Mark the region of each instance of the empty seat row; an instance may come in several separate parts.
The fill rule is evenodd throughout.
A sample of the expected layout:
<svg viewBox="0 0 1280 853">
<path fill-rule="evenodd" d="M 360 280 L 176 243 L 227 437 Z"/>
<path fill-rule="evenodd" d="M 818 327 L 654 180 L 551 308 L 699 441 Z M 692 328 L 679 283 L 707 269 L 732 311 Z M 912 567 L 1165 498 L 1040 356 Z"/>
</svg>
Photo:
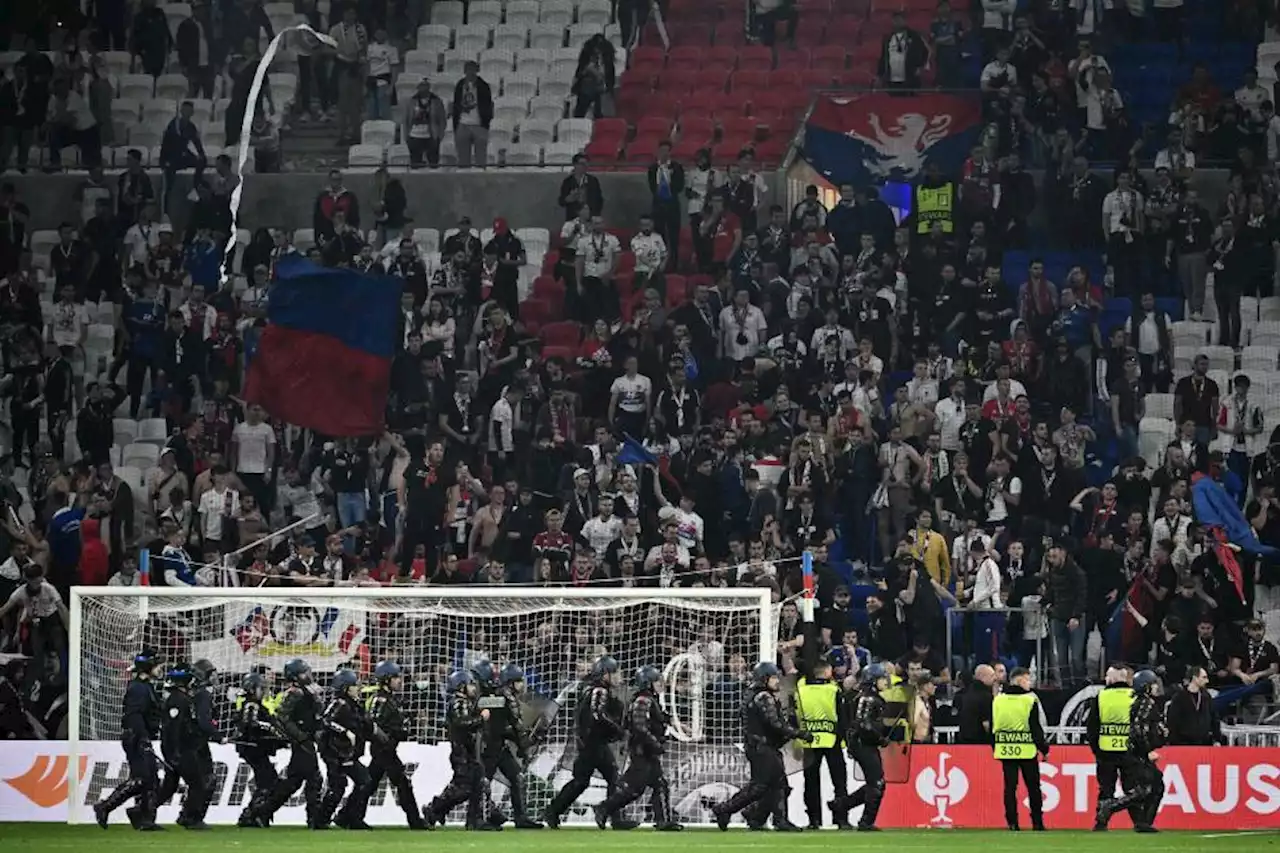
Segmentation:
<svg viewBox="0 0 1280 853">
<path fill-rule="evenodd" d="M 433 3 L 431 10 L 432 24 L 457 25 L 466 24 L 495 26 L 502 23 L 515 24 L 553 23 L 568 26 L 575 23 L 605 25 L 612 21 L 612 6 L 609 0 L 581 0 L 576 4 L 570 0 L 511 0 L 504 5 L 500 0 L 476 0 L 466 3 L 455 0 Z"/>
</svg>

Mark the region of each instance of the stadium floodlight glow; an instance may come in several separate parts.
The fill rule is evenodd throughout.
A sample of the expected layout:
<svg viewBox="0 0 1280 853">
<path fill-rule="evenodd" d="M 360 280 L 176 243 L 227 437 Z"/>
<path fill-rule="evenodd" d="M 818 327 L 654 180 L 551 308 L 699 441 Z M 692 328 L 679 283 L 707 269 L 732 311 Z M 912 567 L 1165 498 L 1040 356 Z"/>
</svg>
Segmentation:
<svg viewBox="0 0 1280 853">
<path fill-rule="evenodd" d="M 670 717 L 673 805 L 696 820 L 707 797 L 742 783 L 747 769 L 739 747 L 739 713 L 750 666 L 776 655 L 777 607 L 768 588 L 576 588 L 501 586 L 398 586 L 373 588 L 248 588 L 74 587 L 70 597 L 68 757 L 71 769 L 85 760 L 108 764 L 85 776 L 68 772 L 69 821 L 75 823 L 93 819 L 84 799 L 114 785 L 116 744 L 119 738 L 121 702 L 133 657 L 143 647 L 155 648 L 169 660 L 210 660 L 220 670 L 214 693 L 227 721 L 241 676 L 255 670 L 278 674 L 286 661 L 300 656 L 311 664 L 322 686 L 338 668 L 353 667 L 364 675 L 382 658 L 395 659 L 410 673 L 405 702 L 412 741 L 401 748 L 421 762 L 413 783 L 422 803 L 447 782 L 447 746 L 437 746 L 443 739 L 442 685 L 448 672 L 482 659 L 520 664 L 527 672 L 527 723 L 541 735 L 527 765 L 532 808 L 539 808 L 539 791 L 557 788 L 568 775 L 573 753 L 573 708 L 580 678 L 595 657 L 607 653 L 619 659 L 627 685 L 615 691 L 621 703 L 630 695 L 631 674 L 641 665 L 656 664 L 664 673 L 663 703 Z M 232 747 L 219 747 L 214 757 L 225 765 L 224 796 L 210 811 L 210 823 L 234 823 L 245 782 Z M 397 826 L 404 820 L 391 805 L 386 818 Z M 380 822 L 379 809 L 370 809 L 370 823 Z M 293 823 L 285 808 L 280 823 Z"/>
</svg>

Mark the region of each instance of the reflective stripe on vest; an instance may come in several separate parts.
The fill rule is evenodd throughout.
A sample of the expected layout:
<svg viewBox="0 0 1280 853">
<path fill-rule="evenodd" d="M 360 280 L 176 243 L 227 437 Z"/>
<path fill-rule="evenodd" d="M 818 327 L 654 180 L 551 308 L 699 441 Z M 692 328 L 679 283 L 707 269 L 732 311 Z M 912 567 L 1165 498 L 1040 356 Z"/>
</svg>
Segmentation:
<svg viewBox="0 0 1280 853">
<path fill-rule="evenodd" d="M 881 691 L 880 695 L 885 704 L 882 718 L 890 739 L 896 741 L 910 741 L 912 729 L 907 719 L 912 694 L 896 675 L 891 681 L 891 686 Z"/>
<path fill-rule="evenodd" d="M 802 743 L 805 748 L 822 749 L 834 747 L 837 742 L 837 698 L 839 687 L 831 681 L 809 685 L 802 677 L 797 686 L 795 696 L 796 710 L 800 726 L 814 737 L 808 744 Z"/>
<path fill-rule="evenodd" d="M 1001 694 L 995 697 L 992 708 L 992 724 L 994 740 L 994 756 L 1001 760 L 1026 760 L 1035 758 L 1037 751 L 1032 735 L 1030 717 L 1037 704 L 1037 697 L 1031 693 L 1019 694 Z"/>
<path fill-rule="evenodd" d="M 953 232 L 954 185 L 949 182 L 939 187 L 917 187 L 915 193 L 915 211 L 917 219 L 917 233 L 923 235 L 930 233 L 934 222 L 941 222 L 943 233 L 949 234 Z"/>
<path fill-rule="evenodd" d="M 1100 751 L 1112 753 L 1122 753 L 1128 750 L 1130 727 L 1130 710 L 1134 700 L 1134 694 L 1131 688 L 1107 688 L 1101 691 L 1097 698 L 1099 725 L 1098 747 Z"/>
<path fill-rule="evenodd" d="M 262 706 L 266 711 L 274 716 L 277 712 L 285 697 L 285 693 L 283 691 L 267 697 L 262 700 Z"/>
</svg>

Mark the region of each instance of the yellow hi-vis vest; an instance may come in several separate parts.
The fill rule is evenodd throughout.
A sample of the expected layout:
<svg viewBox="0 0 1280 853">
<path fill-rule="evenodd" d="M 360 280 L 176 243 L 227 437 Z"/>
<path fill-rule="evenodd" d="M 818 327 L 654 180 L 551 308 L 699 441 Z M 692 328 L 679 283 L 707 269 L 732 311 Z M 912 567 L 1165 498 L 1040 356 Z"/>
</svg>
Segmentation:
<svg viewBox="0 0 1280 853">
<path fill-rule="evenodd" d="M 1104 688 L 1097 697 L 1099 721 L 1099 730 L 1098 747 L 1100 751 L 1111 753 L 1122 753 L 1128 751 L 1130 727 L 1130 710 L 1134 700 L 1134 694 L 1132 688 Z"/>
<path fill-rule="evenodd" d="M 1017 694 L 1001 693 L 994 698 L 992 709 L 992 724 L 994 739 L 994 756 L 1001 760 L 1027 760 L 1036 758 L 1037 750 L 1032 736 L 1030 717 L 1037 704 L 1037 698 L 1033 693 Z"/>
<path fill-rule="evenodd" d="M 953 234 L 954 227 L 953 212 L 955 196 L 955 184 L 948 182 L 938 187 L 917 186 L 915 190 L 914 207 L 917 220 L 917 234 L 926 235 L 931 231 L 933 222 L 941 222 L 943 234 Z"/>
<path fill-rule="evenodd" d="M 799 744 L 808 749 L 822 749 L 835 747 L 837 743 L 837 699 L 839 687 L 833 680 L 820 683 L 808 683 L 805 678 L 800 678 L 795 693 L 795 707 L 800 727 L 813 736 L 812 742 Z"/>
<path fill-rule="evenodd" d="M 265 710 L 274 716 L 277 712 L 285 697 L 285 692 L 283 691 L 263 698 L 262 705 Z"/>
<path fill-rule="evenodd" d="M 900 676 L 892 676 L 890 686 L 879 693 L 884 703 L 883 721 L 889 738 L 894 741 L 907 742 L 911 740 L 912 728 L 909 722 L 909 710 L 912 694 Z"/>
</svg>

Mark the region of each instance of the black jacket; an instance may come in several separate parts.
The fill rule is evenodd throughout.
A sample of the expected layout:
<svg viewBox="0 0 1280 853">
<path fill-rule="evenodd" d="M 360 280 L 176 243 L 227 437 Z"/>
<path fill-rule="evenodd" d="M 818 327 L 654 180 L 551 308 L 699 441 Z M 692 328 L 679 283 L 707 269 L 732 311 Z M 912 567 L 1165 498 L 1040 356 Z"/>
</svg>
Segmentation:
<svg viewBox="0 0 1280 853">
<path fill-rule="evenodd" d="M 678 204 L 685 191 L 685 176 L 683 166 L 676 162 L 672 161 L 668 165 L 670 175 L 669 180 L 669 187 L 671 198 L 666 203 L 674 202 Z M 659 201 L 657 197 L 658 191 L 658 164 L 654 163 L 648 167 L 647 176 L 649 190 L 656 204 Z"/>
<path fill-rule="evenodd" d="M 484 79 L 477 76 L 476 80 L 477 108 L 481 127 L 488 129 L 494 114 L 494 107 L 491 87 Z M 465 78 L 458 82 L 455 86 L 451 107 L 451 117 L 453 126 L 456 132 L 462 113 L 462 100 Z"/>
<path fill-rule="evenodd" d="M 922 37 L 913 30 L 908 29 L 903 33 L 906 37 L 905 55 L 905 82 L 908 87 L 915 88 L 920 86 L 920 71 L 928 63 L 928 49 Z M 891 33 L 883 38 L 877 69 L 878 75 L 885 80 L 890 80 L 890 52 L 893 48 L 895 34 Z"/>
<path fill-rule="evenodd" d="M 1220 721 L 1213 707 L 1213 700 L 1204 690 L 1194 693 L 1181 689 L 1174 693 L 1168 701 L 1166 713 L 1170 745 L 1195 746 L 1211 746 L 1218 742 L 1221 736 Z"/>
<path fill-rule="evenodd" d="M 1048 568 L 1046 579 L 1046 602 L 1050 606 L 1053 619 L 1064 622 L 1074 618 L 1083 621 L 1086 610 L 1087 594 L 1087 579 L 1085 574 L 1072 557 L 1065 557 L 1063 566 L 1057 569 Z"/>
<path fill-rule="evenodd" d="M 203 36 L 205 41 L 206 57 L 208 67 L 220 64 L 211 24 L 199 22 L 194 18 L 187 18 L 180 23 L 175 34 L 176 49 L 180 66 L 185 69 L 194 69 L 200 67 L 200 40 Z M 270 30 L 269 21 L 266 28 Z M 234 42 L 238 45 L 244 42 Z"/>
<path fill-rule="evenodd" d="M 205 151 L 202 144 L 199 130 L 193 121 L 186 121 L 180 117 L 176 117 L 167 124 L 163 134 L 161 148 L 161 165 L 183 166 L 182 158 L 193 147 L 200 157 L 205 157 Z"/>
<path fill-rule="evenodd" d="M 976 680 L 962 693 L 959 716 L 958 743 L 962 744 L 993 745 L 993 738 L 990 728 L 992 713 L 993 692 L 990 687 Z"/>
<path fill-rule="evenodd" d="M 582 183 L 580 197 L 574 201 L 569 198 L 570 194 L 579 188 L 578 180 L 572 173 L 562 181 L 558 195 L 557 203 L 564 209 L 566 222 L 577 217 L 579 206 L 584 202 L 594 217 L 602 212 L 604 201 L 600 181 L 593 175 L 585 174 Z"/>
</svg>

